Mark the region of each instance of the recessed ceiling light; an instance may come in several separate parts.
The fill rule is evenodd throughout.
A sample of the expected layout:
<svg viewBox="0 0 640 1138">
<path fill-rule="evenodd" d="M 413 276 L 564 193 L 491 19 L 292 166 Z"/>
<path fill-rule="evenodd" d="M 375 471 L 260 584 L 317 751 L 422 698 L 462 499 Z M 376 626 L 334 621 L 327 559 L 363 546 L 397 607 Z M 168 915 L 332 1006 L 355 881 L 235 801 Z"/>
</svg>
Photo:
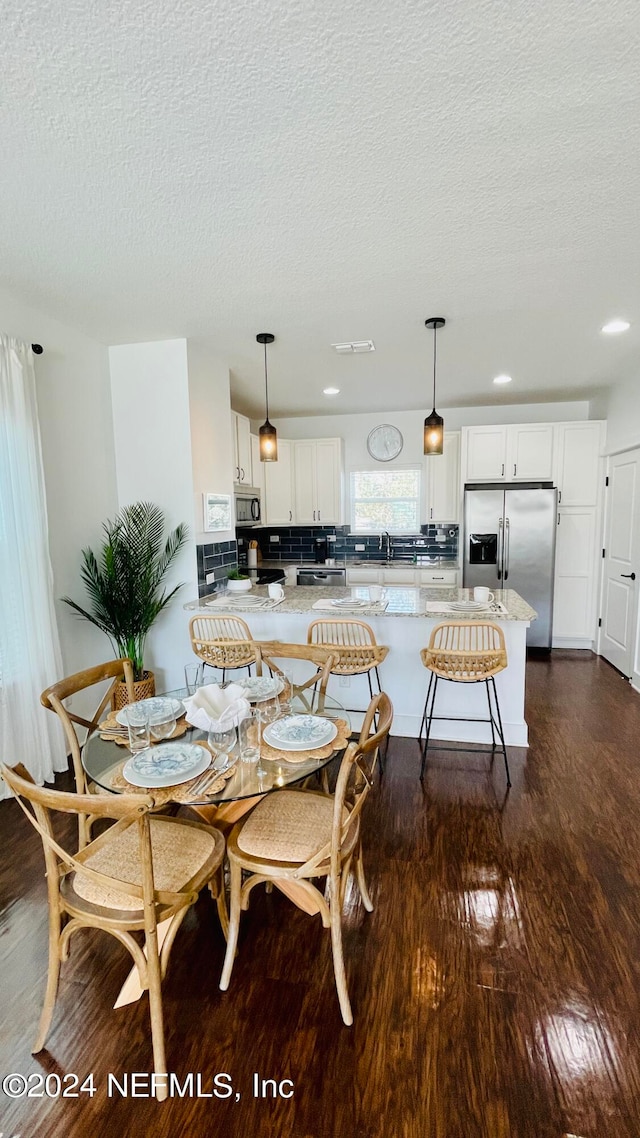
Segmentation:
<svg viewBox="0 0 640 1138">
<path fill-rule="evenodd" d="M 328 396 L 334 396 L 340 393 L 340 389 L 333 387 L 328 387 L 323 389 L 323 393 Z"/>
<path fill-rule="evenodd" d="M 601 331 L 606 334 L 616 334 L 621 333 L 629 329 L 630 323 L 621 319 L 614 319 L 605 324 L 602 328 Z"/>
<path fill-rule="evenodd" d="M 512 377 L 505 374 L 496 376 L 493 380 L 493 383 L 499 385 L 506 384 L 512 382 Z"/>
</svg>

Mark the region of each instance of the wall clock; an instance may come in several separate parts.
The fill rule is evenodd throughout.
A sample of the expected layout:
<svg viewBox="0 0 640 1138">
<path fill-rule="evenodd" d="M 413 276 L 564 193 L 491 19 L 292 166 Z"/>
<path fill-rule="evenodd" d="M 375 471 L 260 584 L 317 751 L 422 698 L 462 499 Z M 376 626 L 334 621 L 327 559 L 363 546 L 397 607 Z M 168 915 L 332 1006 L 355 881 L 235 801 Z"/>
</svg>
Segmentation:
<svg viewBox="0 0 640 1138">
<path fill-rule="evenodd" d="M 367 438 L 367 449 L 372 458 L 381 462 L 387 462 L 397 458 L 403 448 L 403 436 L 397 427 L 389 424 L 382 424 L 372 429 Z"/>
</svg>

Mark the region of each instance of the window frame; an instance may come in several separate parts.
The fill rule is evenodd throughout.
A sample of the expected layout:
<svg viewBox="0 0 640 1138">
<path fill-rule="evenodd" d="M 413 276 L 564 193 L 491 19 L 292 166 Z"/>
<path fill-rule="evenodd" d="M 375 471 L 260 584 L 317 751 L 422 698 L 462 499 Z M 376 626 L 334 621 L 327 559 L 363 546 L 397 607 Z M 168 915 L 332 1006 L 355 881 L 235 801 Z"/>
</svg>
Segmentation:
<svg viewBox="0 0 640 1138">
<path fill-rule="evenodd" d="M 420 534 L 421 520 L 424 506 L 425 480 L 423 464 L 413 463 L 399 465 L 395 463 L 382 471 L 378 467 L 362 466 L 350 468 L 349 473 L 349 519 L 350 533 L 357 536 L 378 535 L 382 529 L 357 529 L 355 523 L 355 501 L 367 501 L 356 497 L 354 491 L 354 477 L 359 474 L 391 474 L 407 472 L 412 472 L 418 475 L 418 488 L 415 500 L 417 504 L 417 515 L 415 531 L 407 526 L 387 531 L 392 535 L 405 535 L 409 533 Z M 378 499 L 371 499 L 371 501 L 405 501 L 414 499 L 400 498 Z"/>
</svg>

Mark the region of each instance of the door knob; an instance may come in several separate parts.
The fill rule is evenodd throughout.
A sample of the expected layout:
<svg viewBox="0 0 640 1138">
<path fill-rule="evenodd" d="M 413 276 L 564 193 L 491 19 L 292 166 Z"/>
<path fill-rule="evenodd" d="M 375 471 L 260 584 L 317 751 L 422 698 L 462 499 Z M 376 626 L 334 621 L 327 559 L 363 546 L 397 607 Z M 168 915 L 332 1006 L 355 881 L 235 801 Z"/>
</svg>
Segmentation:
<svg viewBox="0 0 640 1138">
<path fill-rule="evenodd" d="M 633 572 L 629 574 L 621 574 L 621 577 L 628 578 L 632 580 L 632 581 L 636 579 L 636 575 L 635 572 Z"/>
</svg>

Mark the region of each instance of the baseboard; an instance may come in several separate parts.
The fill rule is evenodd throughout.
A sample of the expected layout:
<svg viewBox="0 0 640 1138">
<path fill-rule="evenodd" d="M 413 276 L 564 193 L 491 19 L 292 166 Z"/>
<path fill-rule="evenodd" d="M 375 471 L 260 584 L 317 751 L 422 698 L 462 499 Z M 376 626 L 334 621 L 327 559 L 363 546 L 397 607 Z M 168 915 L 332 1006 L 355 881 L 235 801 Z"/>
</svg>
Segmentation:
<svg viewBox="0 0 640 1138">
<path fill-rule="evenodd" d="M 584 638 L 573 638 L 553 637 L 552 642 L 552 648 L 556 648 L 577 649 L 589 651 L 595 651 L 595 640 Z"/>
<path fill-rule="evenodd" d="M 487 745 L 491 743 L 490 730 L 488 724 L 458 721 L 452 722 L 434 720 L 431 732 L 431 738 L 451 742 L 467 742 Z M 421 723 L 421 716 L 405 715 L 394 715 L 391 736 L 411 737 L 417 738 Z M 515 723 L 504 721 L 505 740 L 508 746 L 528 747 L 528 728 L 526 722 Z M 360 730 L 364 712 L 351 711 L 350 716 L 352 730 Z"/>
</svg>

